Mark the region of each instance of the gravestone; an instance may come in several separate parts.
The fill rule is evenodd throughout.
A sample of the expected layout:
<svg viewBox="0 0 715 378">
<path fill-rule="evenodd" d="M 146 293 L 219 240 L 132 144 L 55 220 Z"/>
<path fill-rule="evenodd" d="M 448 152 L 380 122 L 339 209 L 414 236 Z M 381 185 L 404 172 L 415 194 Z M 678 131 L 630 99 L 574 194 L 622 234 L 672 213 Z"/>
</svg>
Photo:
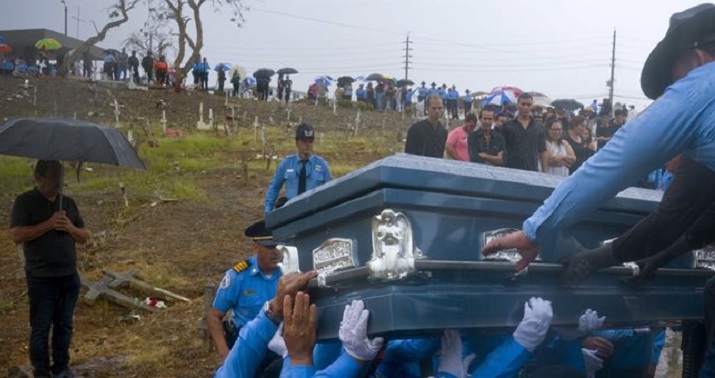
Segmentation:
<svg viewBox="0 0 715 378">
<path fill-rule="evenodd" d="M 200 102 L 199 107 L 199 121 L 197 121 L 197 129 L 200 130 L 210 130 L 213 128 L 211 123 L 206 123 L 204 122 L 203 113 L 203 102 Z"/>
</svg>

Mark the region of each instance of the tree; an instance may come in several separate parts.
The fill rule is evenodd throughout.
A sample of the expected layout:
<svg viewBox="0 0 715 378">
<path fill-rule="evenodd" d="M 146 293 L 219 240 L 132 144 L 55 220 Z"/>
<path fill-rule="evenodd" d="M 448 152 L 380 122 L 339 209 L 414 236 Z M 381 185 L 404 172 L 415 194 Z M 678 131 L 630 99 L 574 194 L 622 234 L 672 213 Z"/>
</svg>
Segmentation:
<svg viewBox="0 0 715 378">
<path fill-rule="evenodd" d="M 95 44 L 104 40 L 108 31 L 118 27 L 127 22 L 129 18 L 128 13 L 142 0 L 116 0 L 116 3 L 108 8 L 110 21 L 103 26 L 101 30 L 95 27 L 97 34 L 87 39 L 68 56 L 64 61 L 60 70 L 60 74 L 63 75 L 68 72 L 77 60 Z"/>
<path fill-rule="evenodd" d="M 201 9 L 207 4 L 211 4 L 216 11 L 221 9 L 228 8 L 232 11 L 233 17 L 231 21 L 236 23 L 240 27 L 245 20 L 243 14 L 250 9 L 244 5 L 243 0 L 163 0 L 162 8 L 163 6 L 165 16 L 176 24 L 178 31 L 177 55 L 172 67 L 176 70 L 177 86 L 181 84 L 190 71 L 193 63 L 201 58 L 201 52 L 204 43 L 203 36 L 203 24 L 201 18 Z M 189 24 L 192 19 L 194 24 L 193 36 L 189 34 L 188 29 Z M 188 59 L 186 59 L 187 51 L 187 46 L 190 51 Z"/>
<path fill-rule="evenodd" d="M 169 24 L 171 20 L 166 18 L 165 14 L 160 12 L 155 8 L 151 7 L 151 1 L 149 1 L 149 16 L 141 30 L 133 32 L 124 42 L 128 49 L 137 51 L 141 55 L 145 55 L 150 51 L 154 57 L 163 56 L 172 51 L 175 51 L 174 44 L 174 34 Z"/>
</svg>

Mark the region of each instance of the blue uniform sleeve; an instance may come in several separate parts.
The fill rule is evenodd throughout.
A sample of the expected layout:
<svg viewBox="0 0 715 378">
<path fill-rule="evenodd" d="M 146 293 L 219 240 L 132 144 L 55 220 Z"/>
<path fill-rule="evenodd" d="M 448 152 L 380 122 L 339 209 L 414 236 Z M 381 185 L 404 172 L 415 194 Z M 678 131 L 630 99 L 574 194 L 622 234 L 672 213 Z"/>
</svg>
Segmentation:
<svg viewBox="0 0 715 378">
<path fill-rule="evenodd" d="M 274 209 L 275 203 L 280 193 L 280 191 L 284 183 L 285 172 L 287 164 L 286 158 L 279 165 L 271 181 L 267 190 L 264 205 L 265 213 L 268 213 Z"/>
<path fill-rule="evenodd" d="M 473 369 L 471 375 L 474 377 L 482 377 L 486 378 L 491 377 L 516 377 L 518 373 L 532 355 L 512 338 L 508 339 L 498 347 L 490 353 L 480 365 Z"/>
<path fill-rule="evenodd" d="M 239 333 L 239 337 L 223 364 L 216 373 L 215 378 L 250 378 L 254 376 L 255 372 L 265 355 L 268 343 L 277 330 L 277 326 L 265 316 L 265 312 L 261 311 L 258 316 L 242 327 Z"/>
<path fill-rule="evenodd" d="M 338 340 L 334 341 L 317 343 L 314 348 L 313 354 L 314 366 L 318 369 L 324 369 L 337 360 L 341 353 L 342 347 L 341 341 Z"/>
<path fill-rule="evenodd" d="M 332 174 L 328 163 L 323 158 L 322 163 L 323 167 L 324 165 L 325 173 L 325 182 L 329 182 L 329 181 L 333 180 Z"/>
<path fill-rule="evenodd" d="M 654 334 L 653 339 L 653 352 L 651 362 L 656 365 L 658 364 L 665 341 L 665 330 L 659 330 Z"/>
<path fill-rule="evenodd" d="M 315 373 L 314 377 L 331 378 L 347 378 L 358 377 L 363 367 L 357 363 L 353 358 L 343 352 L 340 357 L 328 367 Z"/>
<path fill-rule="evenodd" d="M 290 357 L 283 358 L 283 364 L 280 376 L 280 378 L 309 378 L 315 376 L 316 369 L 312 366 L 293 366 L 291 362 Z"/>
<path fill-rule="evenodd" d="M 523 225 L 523 230 L 531 240 L 538 242 L 552 237 L 558 229 L 567 226 L 593 211 L 620 191 L 634 184 L 636 179 L 644 177 L 653 169 L 660 166 L 681 152 L 697 149 L 696 136 L 703 133 L 702 125 L 715 119 L 712 92 L 712 79 L 707 79 L 693 72 L 667 89 L 663 96 L 637 117 L 619 129 L 607 145 L 586 162 L 571 176 L 560 185 L 544 203 Z M 705 99 L 697 93 L 702 90 L 709 94 L 710 98 Z M 704 138 L 713 141 L 713 130 Z M 709 84 L 698 84 L 695 80 L 710 81 Z M 701 160 L 708 159 L 707 154 L 702 154 Z M 715 65 L 711 64 L 710 73 L 715 69 Z M 713 153 L 709 152 L 709 158 L 713 158 Z M 709 166 L 714 167 L 715 159 Z"/>
<path fill-rule="evenodd" d="M 238 273 L 231 269 L 226 272 L 220 283 L 213 301 L 212 308 L 225 313 L 232 308 L 238 303 L 239 295 L 241 291 L 243 275 Z"/>
</svg>

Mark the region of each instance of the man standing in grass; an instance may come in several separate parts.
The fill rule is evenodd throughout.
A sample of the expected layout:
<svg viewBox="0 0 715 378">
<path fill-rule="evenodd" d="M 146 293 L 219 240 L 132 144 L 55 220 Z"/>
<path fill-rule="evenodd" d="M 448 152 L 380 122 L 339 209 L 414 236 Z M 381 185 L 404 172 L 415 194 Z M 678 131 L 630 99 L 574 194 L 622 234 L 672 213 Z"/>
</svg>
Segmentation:
<svg viewBox="0 0 715 378">
<path fill-rule="evenodd" d="M 15 199 L 11 215 L 10 235 L 13 242 L 17 244 L 24 243 L 25 268 L 30 306 L 30 319 L 31 331 L 29 351 L 35 377 L 74 377 L 69 367 L 69 350 L 73 329 L 73 316 L 79 293 L 80 283 L 76 262 L 76 243 L 84 244 L 89 238 L 89 232 L 85 229 L 84 222 L 73 199 L 61 194 L 63 167 L 58 161 L 39 160 L 36 165 L 35 170 L 36 188 L 22 194 Z M 50 331 L 52 329 L 52 366 L 50 366 L 49 350 L 48 346 Z"/>
<path fill-rule="evenodd" d="M 297 153 L 286 157 L 279 165 L 267 190 L 264 205 L 266 213 L 273 211 L 281 190 L 285 182 L 285 198 L 290 200 L 308 190 L 313 189 L 331 180 L 332 177 L 328 163 L 321 157 L 313 153 L 313 147 L 315 136 L 315 131 L 311 125 L 303 123 L 296 128 L 296 141 Z"/>
</svg>

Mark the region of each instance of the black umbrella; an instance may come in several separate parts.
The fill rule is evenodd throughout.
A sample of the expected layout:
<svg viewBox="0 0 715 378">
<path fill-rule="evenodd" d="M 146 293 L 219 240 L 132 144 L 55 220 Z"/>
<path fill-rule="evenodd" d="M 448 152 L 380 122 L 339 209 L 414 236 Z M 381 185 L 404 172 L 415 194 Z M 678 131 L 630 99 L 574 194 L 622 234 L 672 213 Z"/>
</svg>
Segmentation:
<svg viewBox="0 0 715 378">
<path fill-rule="evenodd" d="M 337 85 L 341 87 L 347 84 L 349 84 L 355 81 L 355 79 L 349 76 L 342 76 L 337 79 Z"/>
<path fill-rule="evenodd" d="M 560 108 L 569 111 L 573 111 L 578 109 L 582 109 L 584 106 L 583 104 L 575 100 L 571 99 L 558 99 L 551 102 L 552 107 Z"/>
<path fill-rule="evenodd" d="M 115 56 L 115 57 L 119 55 L 121 53 L 118 50 L 114 49 L 105 49 L 104 52 L 106 54 L 110 54 Z"/>
<path fill-rule="evenodd" d="M 410 86 L 414 85 L 414 82 L 412 80 L 406 79 L 402 79 L 397 81 L 397 87 L 401 87 Z"/>
<path fill-rule="evenodd" d="M 297 74 L 298 72 L 296 69 L 288 67 L 284 68 L 282 68 L 277 71 L 276 72 L 280 74 Z"/>
<path fill-rule="evenodd" d="M 0 154 L 47 160 L 68 161 L 79 162 L 77 169 L 78 179 L 81 162 L 94 162 L 143 169 L 147 169 L 134 149 L 124 136 L 116 129 L 110 128 L 79 120 L 59 118 L 21 118 L 11 120 L 0 126 Z M 62 205 L 62 196 L 60 196 L 60 209 Z"/>
<path fill-rule="evenodd" d="M 255 78 L 262 77 L 269 77 L 269 78 L 275 74 L 275 71 L 271 69 L 263 68 L 261 68 L 256 71 L 255 71 L 253 75 Z"/>
<path fill-rule="evenodd" d="M 365 81 L 379 81 L 384 79 L 384 77 L 382 74 L 376 73 L 372 73 L 374 74 L 371 74 L 365 78 Z"/>
<path fill-rule="evenodd" d="M 80 120 L 59 118 L 21 118 L 11 120 L 0 126 L 0 154 L 47 160 L 83 162 L 94 162 L 143 169 L 147 169 L 125 136 L 116 129 L 102 126 Z"/>
</svg>

